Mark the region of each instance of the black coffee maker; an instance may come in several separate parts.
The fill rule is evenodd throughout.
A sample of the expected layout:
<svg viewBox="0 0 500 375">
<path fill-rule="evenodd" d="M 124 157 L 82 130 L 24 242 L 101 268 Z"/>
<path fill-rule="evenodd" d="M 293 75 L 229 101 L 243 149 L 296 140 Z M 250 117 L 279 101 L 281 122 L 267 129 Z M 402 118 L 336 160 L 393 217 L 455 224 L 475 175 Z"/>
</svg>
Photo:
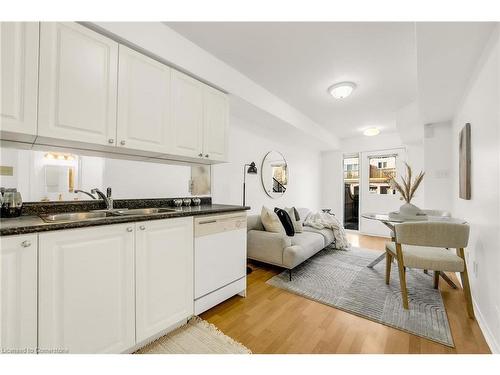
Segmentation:
<svg viewBox="0 0 500 375">
<path fill-rule="evenodd" d="M 1 217 L 6 218 L 18 217 L 21 216 L 22 208 L 22 203 L 23 205 L 22 198 L 20 192 L 18 192 L 16 188 L 5 188 L 7 189 L 2 188 L 0 192 L 1 192 Z"/>
</svg>

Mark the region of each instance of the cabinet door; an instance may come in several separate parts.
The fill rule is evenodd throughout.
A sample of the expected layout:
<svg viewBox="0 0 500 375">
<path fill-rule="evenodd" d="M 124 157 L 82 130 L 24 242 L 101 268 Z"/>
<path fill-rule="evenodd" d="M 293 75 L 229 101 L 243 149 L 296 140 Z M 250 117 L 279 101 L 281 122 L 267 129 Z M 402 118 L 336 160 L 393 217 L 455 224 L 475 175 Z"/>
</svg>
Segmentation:
<svg viewBox="0 0 500 375">
<path fill-rule="evenodd" d="M 23 353 L 32 352 L 37 348 L 37 235 L 23 235 L 19 236 L 0 237 L 0 352 L 6 353 L 19 351 Z"/>
<path fill-rule="evenodd" d="M 40 36 L 39 119 L 38 136 L 56 138 L 72 141 L 105 145 L 114 144 L 116 133 L 116 107 L 117 85 L 118 47 L 117 43 L 76 23 L 41 23 Z"/>
<path fill-rule="evenodd" d="M 136 327 L 137 342 L 144 340 L 161 331 L 191 316 L 193 312 L 193 229 L 192 218 L 179 218 L 156 221 L 150 221 L 136 224 Z"/>
<path fill-rule="evenodd" d="M 39 346 L 41 350 L 52 349 L 67 351 L 71 353 L 120 353 L 130 348 L 135 344 L 134 283 L 134 224 L 120 224 L 39 234 Z"/>
<path fill-rule="evenodd" d="M 229 109 L 227 95 L 219 91 L 208 86 L 204 87 L 204 128 L 203 133 L 204 137 L 203 146 L 203 156 L 208 159 L 218 161 L 225 161 L 227 158 L 227 145 L 229 114 Z"/>
<path fill-rule="evenodd" d="M 117 139 L 119 147 L 164 153 L 168 153 L 168 137 L 170 129 L 170 82 L 171 68 L 120 44 L 119 51 L 119 75 Z"/>
<path fill-rule="evenodd" d="M 180 72 L 172 70 L 172 111 L 173 115 L 172 120 L 172 153 L 177 155 L 193 157 L 202 157 L 203 121 L 203 84 L 196 80 Z"/>
<path fill-rule="evenodd" d="M 1 76 L 0 82 L 1 88 L 0 127 L 4 139 L 4 132 L 12 132 L 18 134 L 26 134 L 31 135 L 31 141 L 36 137 L 38 74 L 38 49 L 39 23 L 10 22 L 1 22 L 0 26 L 1 50 L 0 56 Z"/>
</svg>

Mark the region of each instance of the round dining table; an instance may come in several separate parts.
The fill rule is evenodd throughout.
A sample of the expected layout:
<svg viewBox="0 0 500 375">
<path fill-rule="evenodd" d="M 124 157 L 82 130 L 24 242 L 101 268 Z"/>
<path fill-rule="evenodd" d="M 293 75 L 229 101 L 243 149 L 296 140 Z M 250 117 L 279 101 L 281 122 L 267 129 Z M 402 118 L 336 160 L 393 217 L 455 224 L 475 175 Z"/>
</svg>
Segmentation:
<svg viewBox="0 0 500 375">
<path fill-rule="evenodd" d="M 394 226 L 399 223 L 410 222 L 419 222 L 423 221 L 428 222 L 443 222 L 465 224 L 465 220 L 459 218 L 455 218 L 448 215 L 436 215 L 428 214 L 418 218 L 409 218 L 396 215 L 391 215 L 384 213 L 365 213 L 360 216 L 366 219 L 379 221 L 391 230 L 391 241 L 395 242 L 395 235 Z M 372 268 L 380 262 L 385 259 L 386 253 L 384 252 L 366 267 Z M 440 276 L 453 288 L 456 289 L 456 285 L 444 272 L 440 272 Z"/>
</svg>

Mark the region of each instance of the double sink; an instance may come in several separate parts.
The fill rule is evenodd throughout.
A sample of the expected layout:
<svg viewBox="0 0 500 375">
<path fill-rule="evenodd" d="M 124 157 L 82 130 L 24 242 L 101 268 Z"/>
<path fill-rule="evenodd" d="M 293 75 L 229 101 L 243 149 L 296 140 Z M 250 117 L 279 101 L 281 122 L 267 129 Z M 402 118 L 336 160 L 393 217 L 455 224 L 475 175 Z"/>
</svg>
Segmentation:
<svg viewBox="0 0 500 375">
<path fill-rule="evenodd" d="M 43 215 L 39 216 L 46 222 L 56 222 L 79 221 L 121 216 L 140 215 L 150 215 L 167 213 L 176 211 L 175 209 L 167 208 L 143 208 L 141 209 L 122 209 L 104 210 L 100 210 L 85 212 L 78 212 L 66 213 Z"/>
</svg>

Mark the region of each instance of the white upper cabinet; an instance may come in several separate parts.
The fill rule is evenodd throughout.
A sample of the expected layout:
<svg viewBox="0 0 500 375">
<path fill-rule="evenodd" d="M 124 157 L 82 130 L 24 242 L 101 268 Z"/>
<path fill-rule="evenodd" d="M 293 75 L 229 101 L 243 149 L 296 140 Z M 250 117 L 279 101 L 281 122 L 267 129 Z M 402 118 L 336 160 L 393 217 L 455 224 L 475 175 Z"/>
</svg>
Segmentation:
<svg viewBox="0 0 500 375">
<path fill-rule="evenodd" d="M 203 156 L 203 83 L 180 72 L 172 70 L 172 128 L 171 137 L 172 153 L 176 155 L 200 158 Z"/>
<path fill-rule="evenodd" d="M 111 145 L 115 144 L 118 50 L 118 43 L 76 23 L 48 23 L 42 22 L 40 32 L 39 111 L 38 134 L 39 136 L 100 145 Z"/>
<path fill-rule="evenodd" d="M 1 22 L 0 27 L 1 49 L 0 54 L 1 58 L 0 63 L 1 68 L 0 77 L 1 92 L 0 113 L 0 129 L 2 133 L 2 138 L 8 138 L 14 140 L 27 141 L 25 135 L 30 135 L 31 142 L 35 137 L 37 129 L 37 101 L 38 79 L 38 57 L 39 23 L 7 22 Z M 8 137 L 5 132 L 17 133 L 17 138 Z"/>
<path fill-rule="evenodd" d="M 208 86 L 204 86 L 204 104 L 203 149 L 203 157 L 215 161 L 225 161 L 227 157 L 228 127 L 229 123 L 229 108 L 227 95 L 219 91 Z"/>
<path fill-rule="evenodd" d="M 125 46 L 120 45 L 119 52 L 118 105 L 117 146 L 139 150 L 167 153 L 171 119 L 170 83 L 171 77 L 171 69 L 165 65 Z"/>
<path fill-rule="evenodd" d="M 141 342 L 183 320 L 190 317 L 193 313 L 193 221 L 191 217 L 136 223 L 136 330 L 137 342 Z"/>
<path fill-rule="evenodd" d="M 0 238 L 0 353 L 14 353 L 19 350 L 23 354 L 28 351 L 33 352 L 37 346 L 37 235 L 30 235 L 12 236 Z"/>
<path fill-rule="evenodd" d="M 134 223 L 49 232 L 39 234 L 39 316 L 38 339 L 39 347 L 43 350 L 56 348 L 66 350 L 70 353 L 120 353 L 133 347 L 135 343 L 134 251 Z"/>
</svg>

